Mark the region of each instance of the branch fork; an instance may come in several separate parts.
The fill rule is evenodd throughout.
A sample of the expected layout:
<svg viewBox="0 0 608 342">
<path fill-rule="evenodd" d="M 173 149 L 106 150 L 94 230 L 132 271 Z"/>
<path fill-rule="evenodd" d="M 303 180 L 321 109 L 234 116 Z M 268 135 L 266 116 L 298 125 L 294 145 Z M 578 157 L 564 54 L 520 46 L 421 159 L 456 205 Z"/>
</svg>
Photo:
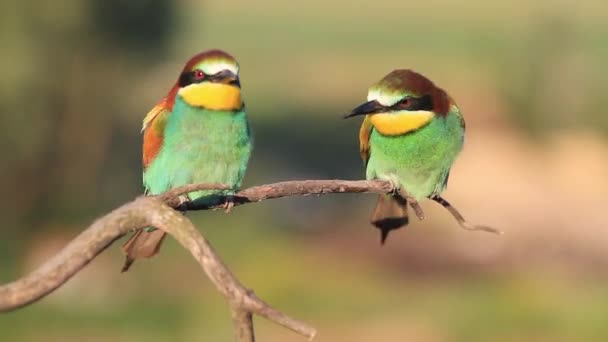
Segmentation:
<svg viewBox="0 0 608 342">
<path fill-rule="evenodd" d="M 224 296 L 230 308 L 237 342 L 254 342 L 253 314 L 259 315 L 306 337 L 310 340 L 316 335 L 316 330 L 309 325 L 293 318 L 272 307 L 256 296 L 253 291 L 243 286 L 224 263 L 209 243 L 188 218 L 180 214 L 177 210 L 204 210 L 225 208 L 224 204 L 209 206 L 201 206 L 188 201 L 184 203 L 182 195 L 199 190 L 224 190 L 229 188 L 225 185 L 219 184 L 192 184 L 173 189 L 157 196 L 140 197 L 118 208 L 97 220 L 69 243 L 66 247 L 35 271 L 13 282 L 0 286 L 0 312 L 12 311 L 36 302 L 65 283 L 114 242 L 133 230 L 149 227 L 160 229 L 171 235 L 186 249 L 190 252 L 219 292 Z M 336 193 L 389 193 L 395 190 L 390 182 L 378 180 L 366 181 L 324 180 L 305 180 L 303 181 L 289 181 L 257 186 L 242 190 L 233 195 L 232 202 L 235 206 L 288 196 Z M 466 222 L 457 210 L 441 197 L 436 196 L 431 198 L 446 208 L 464 229 L 499 232 L 489 227 L 472 225 Z M 418 203 L 414 201 L 410 203 L 419 218 L 423 219 L 424 215 Z"/>
</svg>

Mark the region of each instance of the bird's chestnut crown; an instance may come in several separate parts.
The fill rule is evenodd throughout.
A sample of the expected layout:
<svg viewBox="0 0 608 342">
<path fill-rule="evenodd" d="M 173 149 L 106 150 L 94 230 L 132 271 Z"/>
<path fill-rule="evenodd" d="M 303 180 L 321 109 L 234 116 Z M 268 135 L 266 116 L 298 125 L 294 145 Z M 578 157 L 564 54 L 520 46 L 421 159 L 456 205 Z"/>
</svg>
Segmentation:
<svg viewBox="0 0 608 342">
<path fill-rule="evenodd" d="M 221 50 L 216 49 L 203 52 L 192 57 L 185 65 L 178 79 L 178 86 L 181 88 L 186 87 L 192 84 L 207 82 L 233 85 L 240 88 L 239 75 L 239 65 L 235 58 L 229 54 Z"/>
</svg>

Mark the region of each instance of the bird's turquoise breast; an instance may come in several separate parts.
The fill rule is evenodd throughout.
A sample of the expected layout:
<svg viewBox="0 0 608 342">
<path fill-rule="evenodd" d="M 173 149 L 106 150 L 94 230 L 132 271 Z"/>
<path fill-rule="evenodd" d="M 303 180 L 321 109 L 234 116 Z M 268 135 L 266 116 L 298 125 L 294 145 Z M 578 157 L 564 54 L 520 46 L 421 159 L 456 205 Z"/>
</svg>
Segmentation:
<svg viewBox="0 0 608 342">
<path fill-rule="evenodd" d="M 370 141 L 371 151 L 366 170 L 367 179 L 386 179 L 398 184 L 412 195 L 415 199 L 421 199 L 442 192 L 446 184 L 449 171 L 463 144 L 464 130 L 462 118 L 458 112 L 454 112 L 444 117 L 436 117 L 427 125 L 415 131 L 400 136 L 384 136 L 374 129 L 371 134 Z"/>
<path fill-rule="evenodd" d="M 151 194 L 158 194 L 174 187 L 194 183 L 222 183 L 233 187 L 228 193 L 233 192 L 240 187 L 252 148 L 249 126 L 245 112 L 214 111 L 189 106 L 178 96 L 168 120 L 165 131 L 163 144 L 158 155 L 144 172 L 144 184 Z M 216 196 L 225 194 L 225 191 L 201 191 L 188 194 L 192 200 L 207 198 L 214 202 Z"/>
</svg>

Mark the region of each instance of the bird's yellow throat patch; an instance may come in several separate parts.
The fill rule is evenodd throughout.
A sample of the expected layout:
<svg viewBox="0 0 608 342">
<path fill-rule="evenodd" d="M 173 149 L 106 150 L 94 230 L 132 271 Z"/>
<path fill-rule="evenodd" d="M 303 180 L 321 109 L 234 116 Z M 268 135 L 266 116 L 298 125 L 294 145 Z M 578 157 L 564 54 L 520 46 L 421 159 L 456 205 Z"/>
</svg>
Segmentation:
<svg viewBox="0 0 608 342">
<path fill-rule="evenodd" d="M 395 135 L 401 135 L 420 128 L 429 123 L 435 115 L 433 112 L 427 111 L 415 111 L 411 112 L 405 111 L 400 112 L 386 113 L 381 113 L 370 115 L 370 120 L 375 129 L 380 133 L 384 135 L 394 136 Z"/>
<path fill-rule="evenodd" d="M 189 105 L 193 106 L 202 107 L 213 110 L 235 110 L 242 107 L 241 92 L 240 88 L 232 85 L 218 83 L 204 82 L 202 83 L 192 84 L 184 88 L 180 89 L 178 93 Z"/>
</svg>

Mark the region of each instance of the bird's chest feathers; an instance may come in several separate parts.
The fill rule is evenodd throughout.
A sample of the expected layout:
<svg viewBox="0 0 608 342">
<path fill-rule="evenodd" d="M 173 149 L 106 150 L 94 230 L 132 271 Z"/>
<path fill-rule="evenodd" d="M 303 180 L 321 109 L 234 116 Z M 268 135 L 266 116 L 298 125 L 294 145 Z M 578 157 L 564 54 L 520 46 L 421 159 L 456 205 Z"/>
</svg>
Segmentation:
<svg viewBox="0 0 608 342">
<path fill-rule="evenodd" d="M 157 194 L 173 187 L 198 182 L 224 183 L 234 187 L 238 187 L 242 178 L 251 150 L 251 144 L 247 119 L 245 112 L 224 112 L 207 110 L 202 108 L 194 108 L 185 103 L 182 98 L 178 97 L 172 112 L 168 119 L 162 147 L 160 153 L 145 171 L 144 182 L 150 193 Z M 191 198 L 202 196 L 205 192 L 201 192 L 196 195 L 191 194 Z"/>
<path fill-rule="evenodd" d="M 390 136 L 402 135 L 420 128 L 428 124 L 435 116 L 433 112 L 427 111 L 400 111 L 402 112 L 384 113 L 379 113 L 370 116 L 370 120 L 375 129 L 383 135 Z"/>
<path fill-rule="evenodd" d="M 248 123 L 244 112 L 221 112 L 189 107 L 184 102 L 183 106 L 178 104 L 170 119 L 165 134 L 166 145 L 175 153 L 181 153 L 187 158 L 191 157 L 190 154 L 203 155 L 207 157 L 228 157 L 242 145 L 248 143 L 249 139 Z"/>
<path fill-rule="evenodd" d="M 212 110 L 217 110 L 228 111 L 240 109 L 242 106 L 241 92 L 240 88 L 232 85 L 207 82 L 192 84 L 179 90 L 178 94 L 188 105 L 195 107 L 201 107 Z"/>
<path fill-rule="evenodd" d="M 415 197 L 419 199 L 442 191 L 448 171 L 462 147 L 464 130 L 460 122 L 460 118 L 454 114 L 445 118 L 438 117 L 432 120 L 427 124 L 418 129 L 405 134 L 391 136 L 382 133 L 375 127 L 370 136 L 370 157 L 367 167 L 367 179 L 377 178 L 395 180 L 404 186 Z"/>
</svg>

